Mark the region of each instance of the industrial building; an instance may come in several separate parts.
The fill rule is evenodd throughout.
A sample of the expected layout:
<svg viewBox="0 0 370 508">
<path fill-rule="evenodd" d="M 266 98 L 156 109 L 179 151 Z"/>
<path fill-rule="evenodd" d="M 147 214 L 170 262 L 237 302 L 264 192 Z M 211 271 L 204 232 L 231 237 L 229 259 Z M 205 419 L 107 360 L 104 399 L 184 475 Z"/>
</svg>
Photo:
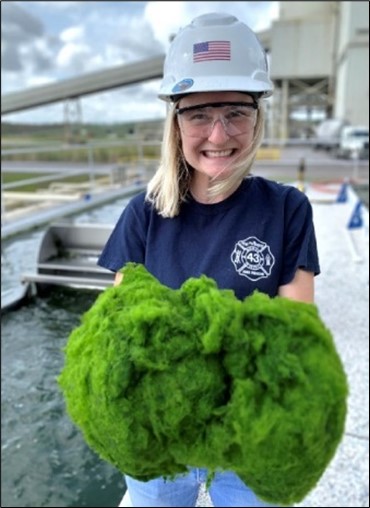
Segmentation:
<svg viewBox="0 0 370 508">
<path fill-rule="evenodd" d="M 269 30 L 260 34 L 261 41 L 270 54 L 271 76 L 276 87 L 273 99 L 270 104 L 267 128 L 267 137 L 283 139 L 294 137 L 309 137 L 312 133 L 312 128 L 317 122 L 326 118 L 336 118 L 344 120 L 353 125 L 369 126 L 369 2 L 359 1 L 293 2 L 280 2 L 280 15 Z"/>
</svg>

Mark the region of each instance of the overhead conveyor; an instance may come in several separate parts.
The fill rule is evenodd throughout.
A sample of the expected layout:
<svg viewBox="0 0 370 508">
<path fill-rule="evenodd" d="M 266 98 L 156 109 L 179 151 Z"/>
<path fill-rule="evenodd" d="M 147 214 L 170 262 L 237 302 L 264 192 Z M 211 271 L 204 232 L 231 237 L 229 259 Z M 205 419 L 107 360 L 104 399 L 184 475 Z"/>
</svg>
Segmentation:
<svg viewBox="0 0 370 508">
<path fill-rule="evenodd" d="M 65 100 L 72 99 L 125 86 L 132 85 L 154 79 L 158 79 L 162 77 L 163 71 L 164 55 L 161 54 L 145 60 L 137 62 L 128 63 L 111 68 L 92 72 L 46 85 L 42 85 L 24 90 L 2 94 L 1 99 L 1 114 L 4 115 Z"/>
</svg>

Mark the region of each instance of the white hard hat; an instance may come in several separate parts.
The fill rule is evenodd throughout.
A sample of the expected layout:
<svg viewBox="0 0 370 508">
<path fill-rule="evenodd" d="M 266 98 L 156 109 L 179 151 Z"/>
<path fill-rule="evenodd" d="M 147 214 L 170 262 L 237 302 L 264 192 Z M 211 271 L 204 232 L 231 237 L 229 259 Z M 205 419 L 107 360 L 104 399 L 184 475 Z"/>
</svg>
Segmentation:
<svg viewBox="0 0 370 508">
<path fill-rule="evenodd" d="M 190 93 L 214 91 L 230 91 L 253 92 L 263 97 L 271 96 L 273 89 L 273 84 L 269 77 L 266 54 L 260 42 L 254 32 L 245 24 L 239 21 L 235 16 L 221 13 L 210 13 L 197 17 L 176 35 L 170 47 L 164 63 L 164 74 L 159 93 L 159 98 L 167 101 L 176 100 L 176 96 Z"/>
</svg>

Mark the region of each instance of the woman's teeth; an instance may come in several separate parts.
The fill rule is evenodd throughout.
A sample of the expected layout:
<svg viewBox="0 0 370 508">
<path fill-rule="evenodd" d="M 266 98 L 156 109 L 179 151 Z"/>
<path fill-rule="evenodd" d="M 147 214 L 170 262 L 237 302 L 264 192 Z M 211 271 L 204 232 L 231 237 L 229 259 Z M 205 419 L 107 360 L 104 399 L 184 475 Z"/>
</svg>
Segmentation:
<svg viewBox="0 0 370 508">
<path fill-rule="evenodd" d="M 216 158 L 219 157 L 227 157 L 231 155 L 233 151 L 231 148 L 230 150 L 216 151 L 205 151 L 205 155 L 208 157 Z"/>
</svg>

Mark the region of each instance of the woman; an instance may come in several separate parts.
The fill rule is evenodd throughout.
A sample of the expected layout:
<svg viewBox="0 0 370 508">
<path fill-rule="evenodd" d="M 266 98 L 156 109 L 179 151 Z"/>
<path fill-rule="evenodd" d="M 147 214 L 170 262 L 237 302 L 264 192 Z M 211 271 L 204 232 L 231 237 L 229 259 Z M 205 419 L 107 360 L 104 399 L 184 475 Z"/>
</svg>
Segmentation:
<svg viewBox="0 0 370 508">
<path fill-rule="evenodd" d="M 162 283 L 175 289 L 190 277 L 197 277 L 204 274 L 216 280 L 219 288 L 233 289 L 238 299 L 243 299 L 257 289 L 273 297 L 280 296 L 310 302 L 314 299 L 314 275 L 319 273 L 319 268 L 311 206 L 305 195 L 292 186 L 286 186 L 249 174 L 263 135 L 264 112 L 262 100 L 272 94 L 273 87 L 268 75 L 266 56 L 255 34 L 235 17 L 227 14 L 212 13 L 197 17 L 174 38 L 166 59 L 159 97 L 169 103 L 163 141 L 161 162 L 145 193 L 135 196 L 124 210 L 98 261 L 100 265 L 116 272 L 129 261 L 141 263 Z M 189 474 L 169 483 L 160 478 L 145 483 L 126 476 L 129 493 L 134 506 L 195 506 L 200 482 L 206 479 L 207 471 L 200 469 L 190 469 Z M 233 472 L 219 472 L 208 489 L 214 506 L 271 506 L 259 499 Z M 122 275 L 117 272 L 115 284 L 120 283 Z"/>
</svg>

